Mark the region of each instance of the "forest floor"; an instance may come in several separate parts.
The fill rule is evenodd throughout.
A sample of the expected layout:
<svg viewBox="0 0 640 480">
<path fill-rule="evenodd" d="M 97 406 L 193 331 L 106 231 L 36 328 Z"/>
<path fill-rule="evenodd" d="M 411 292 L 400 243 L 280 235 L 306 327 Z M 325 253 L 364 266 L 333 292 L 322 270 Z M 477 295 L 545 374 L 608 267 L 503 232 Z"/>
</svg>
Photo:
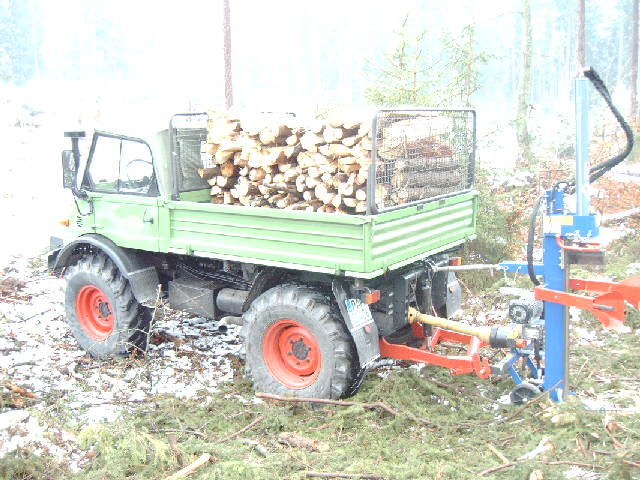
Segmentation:
<svg viewBox="0 0 640 480">
<path fill-rule="evenodd" d="M 43 200 L 57 195 L 56 170 L 45 166 L 37 177 L 21 168 L 18 174 L 42 187 L 34 194 L 15 190 L 15 183 L 5 177 L 0 212 L 18 234 L 5 240 L 0 266 L 0 479 L 164 479 L 206 454 L 208 461 L 188 478 L 200 479 L 313 479 L 315 473 L 350 473 L 354 478 L 435 479 L 640 479 L 640 313 L 630 308 L 625 329 L 607 332 L 591 317 L 571 309 L 571 396 L 568 402 L 554 405 L 545 394 L 523 408 L 508 403 L 512 384 L 509 378 L 482 379 L 469 375 L 453 377 L 442 368 L 383 361 L 369 372 L 359 393 L 349 400 L 359 404 L 317 406 L 258 399 L 243 374 L 236 328 L 221 331 L 215 323 L 164 308 L 159 309 L 146 356 L 101 362 L 90 359 L 78 347 L 64 320 L 64 281 L 48 276 L 45 266 L 47 222 L 63 199 L 44 206 Z M 640 214 L 610 221 L 609 265 L 588 273 L 617 280 L 640 273 Z M 608 215 L 640 206 L 640 167 L 637 163 L 619 170 L 596 186 L 594 205 Z M 469 287 L 466 320 L 482 324 L 503 321 L 508 300 L 499 287 L 526 287 L 519 278 L 497 277 L 486 290 Z M 491 185 L 514 225 L 522 223 L 537 192 L 496 174 Z M 21 160 L 35 168 L 33 139 L 25 135 Z M 60 154 L 43 159 L 41 147 L 38 161 L 47 162 Z"/>
</svg>

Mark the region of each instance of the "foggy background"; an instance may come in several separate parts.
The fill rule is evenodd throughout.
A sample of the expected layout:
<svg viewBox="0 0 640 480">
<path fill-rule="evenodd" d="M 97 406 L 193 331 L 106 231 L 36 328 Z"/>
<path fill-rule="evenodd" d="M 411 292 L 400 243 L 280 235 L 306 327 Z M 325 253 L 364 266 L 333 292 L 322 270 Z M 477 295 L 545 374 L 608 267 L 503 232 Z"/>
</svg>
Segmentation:
<svg viewBox="0 0 640 480">
<path fill-rule="evenodd" d="M 1 237 L 2 246 L 41 245 L 55 221 L 65 218 L 70 197 L 61 189 L 60 150 L 69 147 L 62 135 L 64 130 L 100 128 L 130 134 L 166 127 L 173 113 L 224 107 L 222 1 L 185 0 L 181 2 L 49 0 L 0 0 L 0 143 L 5 174 L 0 176 L 0 219 L 18 233 Z M 365 91 L 388 64 L 386 56 L 394 50 L 403 19 L 408 16 L 407 31 L 414 34 L 423 33 L 423 68 L 432 68 L 436 81 L 448 59 L 442 45 L 445 39 L 460 39 L 464 27 L 474 27 L 474 53 L 486 56 L 486 62 L 477 65 L 481 87 L 470 100 L 478 115 L 479 160 L 485 165 L 511 167 L 518 152 L 513 126 L 522 57 L 522 0 L 451 1 L 431 0 L 369 0 L 308 2 L 285 0 L 230 0 L 234 107 L 260 111 L 290 111 L 311 115 L 329 110 L 367 106 Z M 537 145 L 557 152 L 574 143 L 572 83 L 576 70 L 577 2 L 564 0 L 532 0 L 533 51 L 530 131 Z M 586 1 L 587 62 L 602 75 L 622 113 L 628 113 L 631 22 L 631 0 Z M 592 132 L 606 115 L 593 92 Z"/>
</svg>

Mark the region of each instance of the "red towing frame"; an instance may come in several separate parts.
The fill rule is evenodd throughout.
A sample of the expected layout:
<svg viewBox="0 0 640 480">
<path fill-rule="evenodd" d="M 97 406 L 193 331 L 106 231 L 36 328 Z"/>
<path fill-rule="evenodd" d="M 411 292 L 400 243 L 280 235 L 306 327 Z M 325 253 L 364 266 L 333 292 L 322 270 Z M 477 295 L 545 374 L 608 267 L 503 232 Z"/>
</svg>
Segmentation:
<svg viewBox="0 0 640 480">
<path fill-rule="evenodd" d="M 434 328 L 433 337 L 426 337 L 423 325 L 416 322 L 412 324 L 414 335 L 423 340 L 418 348 L 400 344 L 391 344 L 381 337 L 380 344 L 380 356 L 401 360 L 405 360 L 436 365 L 450 369 L 452 374 L 456 375 L 475 372 L 481 378 L 488 378 L 491 374 L 491 367 L 487 358 L 480 355 L 480 348 L 488 346 L 477 337 L 439 328 Z M 449 342 L 458 344 L 467 345 L 466 355 L 460 356 L 448 356 L 435 353 L 435 349 L 442 342 Z"/>
</svg>

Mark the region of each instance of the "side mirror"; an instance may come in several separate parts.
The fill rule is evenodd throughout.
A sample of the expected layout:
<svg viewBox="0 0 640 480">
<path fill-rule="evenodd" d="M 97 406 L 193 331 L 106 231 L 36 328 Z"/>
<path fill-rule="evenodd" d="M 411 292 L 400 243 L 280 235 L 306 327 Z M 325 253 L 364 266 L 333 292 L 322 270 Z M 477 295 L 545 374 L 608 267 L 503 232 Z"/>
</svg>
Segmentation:
<svg viewBox="0 0 640 480">
<path fill-rule="evenodd" d="M 62 161 L 63 183 L 63 188 L 75 189 L 76 185 L 77 166 L 74 155 L 72 150 L 64 150 L 62 153 Z"/>
</svg>

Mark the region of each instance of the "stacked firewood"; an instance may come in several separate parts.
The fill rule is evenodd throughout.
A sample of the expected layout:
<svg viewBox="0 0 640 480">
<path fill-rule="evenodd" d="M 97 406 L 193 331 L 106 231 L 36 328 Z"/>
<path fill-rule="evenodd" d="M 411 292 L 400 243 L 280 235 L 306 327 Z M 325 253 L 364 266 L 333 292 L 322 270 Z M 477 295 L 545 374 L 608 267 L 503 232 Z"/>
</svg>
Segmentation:
<svg viewBox="0 0 640 480">
<path fill-rule="evenodd" d="M 262 117 L 256 120 L 209 111 L 207 143 L 202 145 L 203 167 L 197 173 L 211 185 L 212 203 L 349 214 L 366 212 L 367 199 L 366 186 L 369 167 L 371 163 L 371 142 L 370 121 L 337 120 L 333 121 L 317 121 L 312 125 L 302 126 L 296 123 L 295 117 Z"/>
</svg>

